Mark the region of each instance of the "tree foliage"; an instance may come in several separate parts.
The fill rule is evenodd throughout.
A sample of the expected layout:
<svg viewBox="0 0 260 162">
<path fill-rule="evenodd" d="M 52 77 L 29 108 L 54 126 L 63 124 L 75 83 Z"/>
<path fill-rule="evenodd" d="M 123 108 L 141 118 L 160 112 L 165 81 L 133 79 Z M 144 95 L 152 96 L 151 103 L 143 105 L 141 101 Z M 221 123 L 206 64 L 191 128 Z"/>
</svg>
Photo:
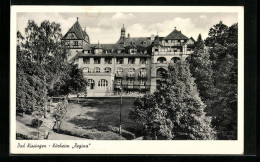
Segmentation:
<svg viewBox="0 0 260 162">
<path fill-rule="evenodd" d="M 209 36 L 206 40 L 206 42 L 209 47 L 210 59 L 212 62 L 212 67 L 213 73 L 212 78 L 214 82 L 214 86 L 216 94 L 210 103 L 212 103 L 210 113 L 213 117 L 212 124 L 217 130 L 217 135 L 218 139 L 237 139 L 237 78 L 238 80 L 237 71 L 238 37 L 238 24 L 236 23 L 229 27 L 228 27 L 221 22 L 219 24 L 213 25 L 215 26 L 209 30 Z"/>
<path fill-rule="evenodd" d="M 174 139 L 178 140 L 191 139 L 214 139 L 214 131 L 211 127 L 211 118 L 207 116 L 204 110 L 205 106 L 201 99 L 197 90 L 196 84 L 194 83 L 194 79 L 191 75 L 188 64 L 186 62 L 178 61 L 178 62 L 168 67 L 168 73 L 163 75 L 158 91 L 151 95 L 145 96 L 141 99 L 137 100 L 130 114 L 130 118 L 134 120 L 142 123 L 146 126 L 151 128 L 155 127 L 158 129 L 152 129 L 159 138 L 157 139 Z M 149 134 L 144 134 L 145 136 L 149 136 Z"/>
<path fill-rule="evenodd" d="M 187 60 L 190 65 L 190 71 L 192 75 L 195 79 L 195 82 L 197 86 L 198 90 L 202 100 L 203 101 L 205 102 L 211 100 L 214 95 L 214 87 L 212 77 L 213 73 L 212 66 L 212 61 L 210 60 L 210 56 L 208 50 L 205 49 L 205 45 L 200 33 L 196 42 L 195 47 L 193 54 L 188 57 Z"/>
<path fill-rule="evenodd" d="M 60 24 L 46 20 L 40 23 L 40 25 L 36 24 L 33 20 L 29 20 L 26 28 L 25 29 L 25 37 L 18 30 L 17 35 L 17 87 L 16 91 L 17 109 L 19 111 L 30 113 L 32 112 L 35 106 L 41 106 L 46 107 L 47 98 L 53 90 L 57 83 L 62 82 L 66 85 L 70 85 L 70 91 L 66 91 L 66 93 L 82 90 L 86 84 L 84 81 L 81 85 L 79 82 L 75 83 L 74 84 L 78 84 L 77 87 L 73 86 L 73 81 L 78 77 L 80 82 L 82 80 L 83 74 L 77 71 L 75 67 L 67 63 L 67 50 L 61 42 L 62 35 L 61 32 Z M 63 78 L 73 78 L 74 79 L 68 80 Z"/>
</svg>

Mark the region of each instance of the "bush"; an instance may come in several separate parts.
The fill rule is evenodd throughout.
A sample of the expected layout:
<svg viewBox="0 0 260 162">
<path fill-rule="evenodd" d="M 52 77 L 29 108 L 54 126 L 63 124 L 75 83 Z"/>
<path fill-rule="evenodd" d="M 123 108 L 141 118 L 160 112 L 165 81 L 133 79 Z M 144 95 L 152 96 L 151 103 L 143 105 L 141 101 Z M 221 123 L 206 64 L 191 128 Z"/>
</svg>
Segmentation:
<svg viewBox="0 0 260 162">
<path fill-rule="evenodd" d="M 34 128 L 38 128 L 42 125 L 43 121 L 36 118 L 34 119 L 33 119 L 30 126 Z"/>
</svg>

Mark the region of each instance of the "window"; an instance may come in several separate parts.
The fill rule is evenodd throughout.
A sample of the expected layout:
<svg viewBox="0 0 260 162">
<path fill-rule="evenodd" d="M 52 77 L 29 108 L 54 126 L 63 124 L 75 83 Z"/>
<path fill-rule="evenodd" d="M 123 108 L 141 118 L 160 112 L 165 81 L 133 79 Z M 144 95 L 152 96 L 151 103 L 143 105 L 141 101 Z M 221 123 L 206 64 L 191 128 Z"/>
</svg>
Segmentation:
<svg viewBox="0 0 260 162">
<path fill-rule="evenodd" d="M 166 63 L 166 58 L 164 57 L 160 57 L 157 59 L 157 63 Z"/>
<path fill-rule="evenodd" d="M 112 58 L 105 58 L 105 64 L 112 64 Z"/>
<path fill-rule="evenodd" d="M 70 46 L 70 41 L 65 41 L 65 46 Z"/>
<path fill-rule="evenodd" d="M 100 64 L 100 58 L 94 58 L 94 64 Z"/>
<path fill-rule="evenodd" d="M 88 79 L 88 84 L 86 85 L 90 88 L 88 89 L 94 89 L 95 83 L 96 82 L 92 79 Z"/>
<path fill-rule="evenodd" d="M 129 58 L 128 60 L 128 64 L 135 64 L 135 58 Z"/>
<path fill-rule="evenodd" d="M 143 79 L 140 80 L 140 85 L 145 85 L 145 80 Z"/>
<path fill-rule="evenodd" d="M 90 64 L 90 58 L 83 58 L 83 64 Z"/>
<path fill-rule="evenodd" d="M 133 79 L 129 79 L 128 81 L 128 85 L 133 85 L 134 84 L 134 80 Z"/>
<path fill-rule="evenodd" d="M 158 49 L 155 49 L 155 52 L 158 52 Z"/>
<path fill-rule="evenodd" d="M 174 52 L 177 52 L 177 49 L 174 49 Z"/>
<path fill-rule="evenodd" d="M 94 73 L 100 73 L 100 68 L 99 67 L 95 67 L 94 69 Z"/>
<path fill-rule="evenodd" d="M 117 79 L 116 82 L 117 85 L 122 85 L 122 79 Z"/>
<path fill-rule="evenodd" d="M 171 40 L 168 40 L 168 43 L 171 43 Z"/>
<path fill-rule="evenodd" d="M 117 75 L 118 74 L 121 74 L 123 72 L 123 68 L 122 67 L 118 67 L 116 70 Z"/>
<path fill-rule="evenodd" d="M 105 73 L 111 73 L 111 68 L 107 67 L 105 69 Z"/>
<path fill-rule="evenodd" d="M 76 46 L 78 46 L 78 41 L 73 41 L 73 45 Z"/>
<path fill-rule="evenodd" d="M 117 65 L 118 64 L 123 64 L 123 58 L 116 58 Z"/>
<path fill-rule="evenodd" d="M 191 51 L 191 49 L 189 48 L 187 48 L 187 51 Z"/>
<path fill-rule="evenodd" d="M 103 90 L 107 89 L 108 83 L 108 81 L 104 79 L 100 79 L 102 80 L 99 80 L 98 85 L 99 89 L 103 89 Z"/>
<path fill-rule="evenodd" d="M 90 73 L 90 69 L 88 67 L 84 67 L 83 69 L 83 73 L 84 72 Z"/>
<path fill-rule="evenodd" d="M 162 77 L 162 74 L 168 73 L 167 72 L 164 68 L 161 68 L 157 69 L 157 73 L 156 71 L 157 77 Z"/>
<path fill-rule="evenodd" d="M 172 63 L 175 63 L 181 59 L 178 57 L 173 57 L 171 60 Z"/>
<path fill-rule="evenodd" d="M 135 54 L 137 50 L 135 49 L 129 49 L 129 53 L 131 54 Z"/>
<path fill-rule="evenodd" d="M 135 69 L 133 68 L 129 68 L 128 71 L 130 73 L 134 73 L 135 71 Z"/>
<path fill-rule="evenodd" d="M 147 58 L 140 58 L 140 64 L 147 64 Z"/>
<path fill-rule="evenodd" d="M 144 68 L 141 68 L 139 74 L 139 76 L 144 77 L 146 77 L 146 71 L 148 71 Z"/>
</svg>

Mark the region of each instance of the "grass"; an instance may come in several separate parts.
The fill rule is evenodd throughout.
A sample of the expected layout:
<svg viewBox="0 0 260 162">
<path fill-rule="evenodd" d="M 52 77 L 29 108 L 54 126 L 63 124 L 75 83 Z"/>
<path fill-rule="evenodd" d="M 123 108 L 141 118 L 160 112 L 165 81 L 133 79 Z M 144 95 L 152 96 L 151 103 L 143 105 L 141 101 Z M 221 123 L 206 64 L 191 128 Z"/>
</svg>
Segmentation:
<svg viewBox="0 0 260 162">
<path fill-rule="evenodd" d="M 120 98 L 98 98 L 96 99 L 89 99 L 81 100 L 80 104 L 73 103 L 69 103 L 69 107 L 67 113 L 66 113 L 61 125 L 61 131 L 66 134 L 83 137 L 91 139 L 102 140 L 129 139 L 132 139 L 139 136 L 141 131 L 140 125 L 134 122 L 128 118 L 129 111 L 132 106 L 135 99 L 133 98 L 123 98 L 122 111 L 122 134 L 123 138 L 120 137 L 118 132 L 119 128 L 120 117 Z"/>
</svg>

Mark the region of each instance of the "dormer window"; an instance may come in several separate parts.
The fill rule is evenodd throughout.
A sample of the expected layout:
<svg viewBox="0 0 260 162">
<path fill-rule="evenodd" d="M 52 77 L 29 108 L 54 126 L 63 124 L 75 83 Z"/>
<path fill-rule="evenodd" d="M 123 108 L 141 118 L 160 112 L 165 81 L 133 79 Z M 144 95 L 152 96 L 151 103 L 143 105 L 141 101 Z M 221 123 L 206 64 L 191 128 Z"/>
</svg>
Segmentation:
<svg viewBox="0 0 260 162">
<path fill-rule="evenodd" d="M 135 49 L 129 49 L 129 53 L 131 54 L 135 54 L 137 50 Z"/>
<path fill-rule="evenodd" d="M 105 64 L 112 64 L 112 58 L 105 58 Z"/>
<path fill-rule="evenodd" d="M 135 64 L 135 58 L 129 58 L 128 60 L 128 64 Z"/>
<path fill-rule="evenodd" d="M 121 53 L 121 50 L 117 50 L 117 53 Z"/>
<path fill-rule="evenodd" d="M 147 58 L 140 58 L 140 64 L 147 64 Z"/>
<path fill-rule="evenodd" d="M 94 64 L 100 64 L 100 58 L 94 58 Z"/>
<path fill-rule="evenodd" d="M 119 64 L 123 64 L 123 58 L 116 58 L 116 63 Z"/>
<path fill-rule="evenodd" d="M 143 41 L 143 45 L 146 45 L 148 43 L 145 41 Z"/>
<path fill-rule="evenodd" d="M 90 64 L 90 58 L 83 58 L 83 64 Z"/>
<path fill-rule="evenodd" d="M 102 49 L 95 49 L 95 54 L 101 54 L 102 53 Z"/>
</svg>

